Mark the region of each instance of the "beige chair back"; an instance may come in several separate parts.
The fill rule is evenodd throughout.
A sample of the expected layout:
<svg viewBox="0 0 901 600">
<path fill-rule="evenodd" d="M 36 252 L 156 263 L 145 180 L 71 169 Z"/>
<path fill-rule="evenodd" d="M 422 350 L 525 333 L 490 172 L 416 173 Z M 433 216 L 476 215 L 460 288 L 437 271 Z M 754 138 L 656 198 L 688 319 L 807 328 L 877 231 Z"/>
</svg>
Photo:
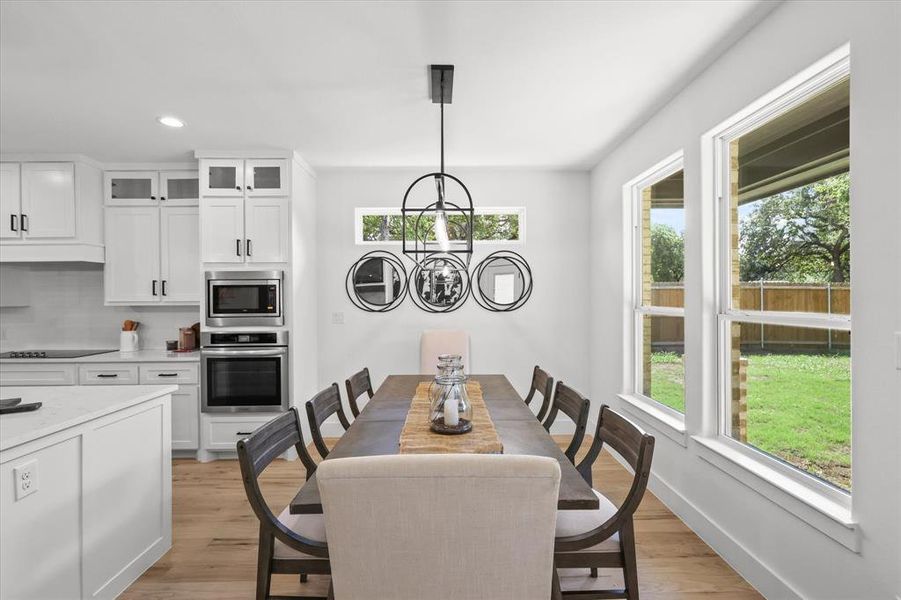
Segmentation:
<svg viewBox="0 0 901 600">
<path fill-rule="evenodd" d="M 465 373 L 471 373 L 471 368 L 469 352 L 470 346 L 468 332 L 461 330 L 426 330 L 422 332 L 420 348 L 420 374 L 433 374 L 437 372 L 438 356 L 442 354 L 456 354 L 461 355 Z"/>
<path fill-rule="evenodd" d="M 545 457 L 504 455 L 393 455 L 324 460 L 318 467 L 317 478 L 325 516 L 335 600 L 461 600 L 474 599 L 511 600 L 546 600 L 552 596 L 553 551 L 560 468 L 556 460 Z"/>
</svg>

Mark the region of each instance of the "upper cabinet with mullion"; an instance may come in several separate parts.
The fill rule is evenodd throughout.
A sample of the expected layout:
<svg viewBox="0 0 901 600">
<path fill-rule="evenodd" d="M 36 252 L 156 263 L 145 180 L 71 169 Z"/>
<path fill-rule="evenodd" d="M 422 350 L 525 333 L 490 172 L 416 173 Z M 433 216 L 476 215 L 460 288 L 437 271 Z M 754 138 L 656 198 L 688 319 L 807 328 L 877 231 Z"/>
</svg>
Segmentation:
<svg viewBox="0 0 901 600">
<path fill-rule="evenodd" d="M 107 171 L 104 175 L 105 203 L 109 206 L 121 206 L 159 204 L 159 173 L 155 171 Z"/>
<path fill-rule="evenodd" d="M 245 160 L 245 174 L 244 179 L 247 196 L 287 196 L 287 184 L 286 180 L 287 162 L 283 160 L 261 159 Z"/>
<path fill-rule="evenodd" d="M 159 176 L 159 191 L 161 203 L 171 206 L 190 206 L 197 205 L 199 201 L 199 178 L 197 170 L 174 170 L 172 171 L 160 171 Z"/>
</svg>

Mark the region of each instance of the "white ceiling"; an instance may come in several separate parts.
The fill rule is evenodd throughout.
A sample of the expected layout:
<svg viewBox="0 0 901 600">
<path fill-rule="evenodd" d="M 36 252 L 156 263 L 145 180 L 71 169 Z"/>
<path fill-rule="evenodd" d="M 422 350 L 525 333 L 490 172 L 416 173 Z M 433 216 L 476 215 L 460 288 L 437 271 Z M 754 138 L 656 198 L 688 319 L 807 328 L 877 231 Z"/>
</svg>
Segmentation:
<svg viewBox="0 0 901 600">
<path fill-rule="evenodd" d="M 105 162 L 182 160 L 191 157 L 194 149 L 296 149 L 315 166 L 434 166 L 438 157 L 438 108 L 428 100 L 428 63 L 455 64 L 454 104 L 446 109 L 448 166 L 591 167 L 609 146 L 653 111 L 773 7 L 771 3 L 755 0 L 724 2 L 124 2 L 1 2 L 0 7 L 0 148 L 5 152 L 79 152 Z M 181 131 L 165 128 L 154 120 L 162 114 L 174 114 L 188 123 Z"/>
</svg>

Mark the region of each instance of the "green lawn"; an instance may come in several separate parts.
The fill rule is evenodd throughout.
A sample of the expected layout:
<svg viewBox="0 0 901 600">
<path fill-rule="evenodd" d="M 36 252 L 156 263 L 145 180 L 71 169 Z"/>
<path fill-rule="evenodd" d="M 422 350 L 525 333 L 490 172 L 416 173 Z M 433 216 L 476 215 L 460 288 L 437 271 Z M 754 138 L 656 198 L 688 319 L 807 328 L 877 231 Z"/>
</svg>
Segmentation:
<svg viewBox="0 0 901 600">
<path fill-rule="evenodd" d="M 846 489 L 851 487 L 850 456 L 850 355 L 846 352 L 828 353 L 742 353 L 748 360 L 747 400 L 748 404 L 747 441 L 758 448 Z M 653 352 L 652 357 L 652 398 L 677 410 L 684 411 L 682 356 L 671 352 Z"/>
</svg>

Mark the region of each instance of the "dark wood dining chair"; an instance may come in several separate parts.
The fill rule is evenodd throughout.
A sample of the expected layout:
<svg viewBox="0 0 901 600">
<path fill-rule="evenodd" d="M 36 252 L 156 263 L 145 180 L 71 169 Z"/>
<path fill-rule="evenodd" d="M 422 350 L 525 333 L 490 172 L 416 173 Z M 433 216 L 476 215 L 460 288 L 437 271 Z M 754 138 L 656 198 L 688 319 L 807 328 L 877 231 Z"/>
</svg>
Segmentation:
<svg viewBox="0 0 901 600">
<path fill-rule="evenodd" d="M 357 399 L 361 397 L 365 392 L 370 400 L 374 395 L 368 368 L 365 368 L 354 374 L 345 381 L 348 398 L 348 402 L 352 415 L 356 418 L 361 413 L 357 403 Z"/>
<path fill-rule="evenodd" d="M 555 563 L 557 568 L 590 568 L 592 577 L 597 577 L 597 568 L 622 568 L 624 575 L 625 588 L 612 590 L 582 590 L 570 593 L 563 591 L 563 597 L 576 597 L 587 600 L 595 599 L 622 598 L 629 600 L 639 600 L 639 593 L 633 516 L 643 497 L 649 478 L 654 449 L 655 439 L 604 404 L 600 410 L 594 439 L 588 453 L 576 468 L 591 485 L 591 468 L 605 444 L 620 455 L 634 471 L 633 481 L 624 501 L 618 508 L 600 492 L 593 490 L 600 503 L 600 508 L 593 510 L 558 511 L 555 548 Z"/>
<path fill-rule="evenodd" d="M 560 381 L 556 387 L 547 417 L 543 424 L 544 428 L 549 431 L 559 413 L 563 413 L 575 423 L 576 428 L 571 441 L 564 453 L 574 465 L 576 454 L 580 447 L 584 438 L 590 407 L 589 400 L 573 389 Z"/>
<path fill-rule="evenodd" d="M 324 441 L 321 429 L 322 423 L 335 413 L 345 431 L 350 427 L 342 406 L 339 388 L 337 382 L 318 393 L 306 403 L 306 409 L 313 441 L 320 455 L 323 459 L 327 457 L 329 450 Z"/>
<path fill-rule="evenodd" d="M 533 371 L 533 375 L 528 394 L 523 401 L 529 406 L 537 392 L 542 398 L 542 403 L 536 416 L 539 422 L 543 421 L 551 404 L 554 379 L 545 371 L 536 365 Z"/>
<path fill-rule="evenodd" d="M 277 517 L 271 511 L 259 485 L 258 477 L 273 460 L 293 446 L 297 452 L 306 471 L 307 480 L 318 467 L 305 448 L 297 409 L 293 406 L 290 410 L 259 428 L 252 435 L 237 442 L 238 459 L 247 498 L 260 523 L 257 572 L 256 600 L 267 600 L 273 597 L 269 595 L 272 574 L 299 574 L 303 582 L 308 574 L 330 574 L 323 515 L 291 515 L 287 506 Z M 303 598 L 313 598 L 313 596 L 296 596 Z"/>
</svg>

